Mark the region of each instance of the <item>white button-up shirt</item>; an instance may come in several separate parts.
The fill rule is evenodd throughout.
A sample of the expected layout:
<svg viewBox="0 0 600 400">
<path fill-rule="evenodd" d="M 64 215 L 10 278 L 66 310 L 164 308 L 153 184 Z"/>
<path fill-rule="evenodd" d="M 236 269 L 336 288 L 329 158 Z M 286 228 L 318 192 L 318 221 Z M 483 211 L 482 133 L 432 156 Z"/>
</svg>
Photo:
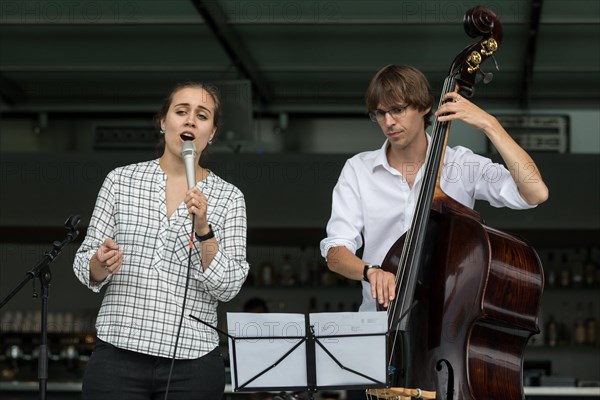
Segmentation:
<svg viewBox="0 0 600 400">
<path fill-rule="evenodd" d="M 386 155 L 387 140 L 379 150 L 360 153 L 349 159 L 344 166 L 333 192 L 331 217 L 327 226 L 327 237 L 320 242 L 321 256 L 326 257 L 330 247 L 344 246 L 354 253 L 364 244 L 362 259 L 368 263 L 380 265 L 391 247 L 410 227 L 423 177 L 424 168 L 420 169 L 411 188 L 401 174 L 389 165 Z M 525 209 L 534 207 L 525 202 L 519 193 L 516 184 L 505 167 L 477 154 L 462 146 L 451 148 L 447 146 L 440 182 L 442 190 L 449 196 L 466 206 L 473 208 L 476 200 L 487 200 L 492 206 L 499 207 L 505 206 L 515 209 Z M 376 302 L 371 298 L 370 284 L 363 281 L 363 299 L 360 311 L 372 311 L 376 309 Z"/>
</svg>

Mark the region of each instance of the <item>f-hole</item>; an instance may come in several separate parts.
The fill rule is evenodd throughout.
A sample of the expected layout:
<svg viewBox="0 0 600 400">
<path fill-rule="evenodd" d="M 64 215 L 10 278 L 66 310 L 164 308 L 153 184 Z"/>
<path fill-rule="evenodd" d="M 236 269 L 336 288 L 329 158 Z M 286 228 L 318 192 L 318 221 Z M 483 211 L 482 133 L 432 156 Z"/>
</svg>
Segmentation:
<svg viewBox="0 0 600 400">
<path fill-rule="evenodd" d="M 442 398 L 445 400 L 454 400 L 454 374 L 452 366 L 447 360 L 443 359 L 437 362 L 436 366 L 436 370 L 442 375 L 444 368 L 445 364 L 447 373 L 446 376 L 446 380 L 445 397 Z M 438 391 L 441 395 L 442 385 L 440 385 L 440 391 Z M 440 377 L 439 382 L 443 382 L 442 376 Z"/>
</svg>

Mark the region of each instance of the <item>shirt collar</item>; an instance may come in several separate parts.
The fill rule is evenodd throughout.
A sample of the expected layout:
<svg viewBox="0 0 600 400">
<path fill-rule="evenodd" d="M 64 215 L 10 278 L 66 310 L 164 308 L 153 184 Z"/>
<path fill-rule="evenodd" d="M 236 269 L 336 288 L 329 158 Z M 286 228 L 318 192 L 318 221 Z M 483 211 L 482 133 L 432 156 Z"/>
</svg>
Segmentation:
<svg viewBox="0 0 600 400">
<path fill-rule="evenodd" d="M 387 138 L 380 149 L 374 151 L 374 154 L 372 170 L 373 172 L 378 167 L 382 167 L 392 173 L 399 173 L 389 165 L 386 154 L 387 149 L 389 145 L 389 141 Z M 427 140 L 428 142 L 428 146 L 427 150 L 428 152 L 431 145 L 431 139 L 430 134 L 426 133 Z"/>
<path fill-rule="evenodd" d="M 381 166 L 387 169 L 389 169 L 389 164 L 386 155 L 386 151 L 389 144 L 389 140 L 387 138 L 380 149 L 374 151 L 373 168 L 374 171 L 377 167 Z"/>
</svg>

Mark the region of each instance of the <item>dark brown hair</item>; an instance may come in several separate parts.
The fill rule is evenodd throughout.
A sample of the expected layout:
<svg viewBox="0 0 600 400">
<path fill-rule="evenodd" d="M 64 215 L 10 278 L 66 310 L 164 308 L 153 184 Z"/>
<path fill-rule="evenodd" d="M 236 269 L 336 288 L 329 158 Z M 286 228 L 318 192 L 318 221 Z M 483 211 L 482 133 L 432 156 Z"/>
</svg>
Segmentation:
<svg viewBox="0 0 600 400">
<path fill-rule="evenodd" d="M 396 105 L 406 104 L 414 107 L 421 111 L 431 108 L 429 112 L 424 116 L 424 124 L 425 128 L 431 125 L 431 118 L 433 111 L 434 97 L 429 83 L 424 74 L 414 67 L 403 65 L 388 65 L 377 72 L 371 81 L 367 89 L 365 97 L 367 112 L 374 112 L 377 108 L 379 104 L 383 104 L 387 107 L 392 107 Z"/>
</svg>

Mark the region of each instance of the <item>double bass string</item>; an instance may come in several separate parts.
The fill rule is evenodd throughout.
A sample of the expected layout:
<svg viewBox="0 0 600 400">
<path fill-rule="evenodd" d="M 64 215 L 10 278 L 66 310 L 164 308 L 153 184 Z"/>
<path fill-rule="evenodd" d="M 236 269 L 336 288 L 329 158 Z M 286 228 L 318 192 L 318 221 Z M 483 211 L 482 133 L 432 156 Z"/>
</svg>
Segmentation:
<svg viewBox="0 0 600 400">
<path fill-rule="evenodd" d="M 449 122 L 439 122 L 436 117 L 434 123 L 431 144 L 428 149 L 425 160 L 425 171 L 419 192 L 418 199 L 409 230 L 407 231 L 404 244 L 396 274 L 396 287 L 402 292 L 387 310 L 388 320 L 390 324 L 390 329 L 394 329 L 392 344 L 388 366 L 392 366 L 392 356 L 395 352 L 395 348 L 399 333 L 409 320 L 408 315 L 414 304 L 407 304 L 407 302 L 413 303 L 418 268 L 423 240 L 425 235 L 428 218 L 442 157 L 444 153 L 443 148 L 446 142 L 446 134 Z M 456 81 L 452 74 L 445 79 L 438 106 L 442 105 L 444 95 L 456 87 Z M 400 313 L 397 312 L 400 305 Z"/>
<path fill-rule="evenodd" d="M 433 162 L 429 159 L 436 156 L 437 152 L 432 150 L 438 149 L 442 146 L 445 140 L 445 130 L 447 123 L 439 123 L 436 119 L 434 126 L 432 137 L 432 143 L 427 152 L 425 163 L 425 172 L 418 198 L 422 200 L 426 196 L 430 198 L 434 188 L 433 183 L 439 162 Z M 428 212 L 429 206 L 425 207 L 422 201 L 418 201 L 411 222 L 411 228 L 407 231 L 405 243 L 396 275 L 396 283 L 398 288 L 405 279 L 405 275 L 407 271 L 408 260 L 411 256 L 413 263 L 415 254 L 410 251 L 410 247 L 414 240 L 415 235 L 426 226 L 427 221 L 420 217 L 424 212 Z M 454 86 L 455 82 L 451 77 L 446 78 L 442 96 L 449 91 Z M 388 308 L 388 313 L 395 312 L 398 305 L 398 298 L 393 304 L 391 312 Z M 404 304 L 407 293 L 403 293 L 403 299 L 401 304 Z M 443 125 L 441 130 L 438 124 Z M 403 306 L 404 310 L 408 306 Z"/>
</svg>

